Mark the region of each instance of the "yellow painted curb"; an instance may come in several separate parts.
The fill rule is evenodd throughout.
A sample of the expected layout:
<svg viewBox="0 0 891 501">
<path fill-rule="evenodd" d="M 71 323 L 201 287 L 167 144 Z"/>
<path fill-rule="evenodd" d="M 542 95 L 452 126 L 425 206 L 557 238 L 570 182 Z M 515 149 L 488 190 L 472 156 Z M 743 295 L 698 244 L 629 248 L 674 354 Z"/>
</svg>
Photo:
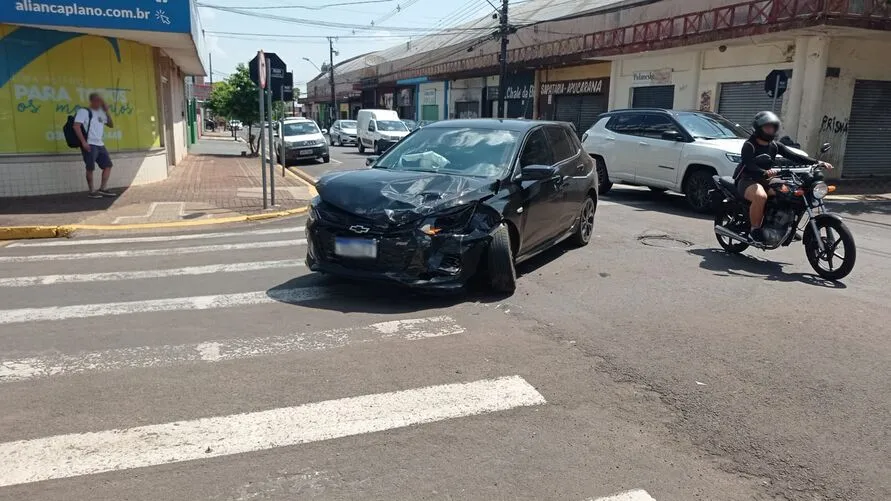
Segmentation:
<svg viewBox="0 0 891 501">
<path fill-rule="evenodd" d="M 66 237 L 75 231 L 80 230 L 115 231 L 149 229 L 163 229 L 215 225 L 228 223 L 261 221 L 301 214 L 307 211 L 308 206 L 282 211 L 253 215 L 236 216 L 203 220 L 181 221 L 157 223 L 142 223 L 122 225 L 96 225 L 80 224 L 56 226 L 26 226 L 0 227 L 0 240 L 10 240 Z"/>
</svg>

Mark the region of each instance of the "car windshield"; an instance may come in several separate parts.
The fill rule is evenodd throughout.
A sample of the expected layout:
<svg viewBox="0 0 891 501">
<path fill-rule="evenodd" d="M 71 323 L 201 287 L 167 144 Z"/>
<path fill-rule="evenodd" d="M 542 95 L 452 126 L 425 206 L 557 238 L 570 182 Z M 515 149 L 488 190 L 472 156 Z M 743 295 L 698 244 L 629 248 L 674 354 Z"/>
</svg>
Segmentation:
<svg viewBox="0 0 891 501">
<path fill-rule="evenodd" d="M 318 128 L 314 122 L 307 121 L 305 122 L 301 122 L 285 123 L 283 129 L 285 136 L 290 136 L 312 134 L 320 132 Z"/>
<path fill-rule="evenodd" d="M 678 121 L 694 138 L 709 139 L 735 139 L 739 138 L 743 139 L 748 138 L 748 134 L 736 125 L 720 116 L 716 115 L 693 113 L 684 113 L 677 116 Z"/>
<path fill-rule="evenodd" d="M 378 130 L 383 131 L 399 131 L 403 132 L 408 130 L 403 122 L 400 121 L 382 120 L 377 122 L 377 126 Z"/>
<path fill-rule="evenodd" d="M 420 129 L 390 149 L 375 164 L 374 168 L 408 171 L 430 172 L 478 177 L 499 178 L 505 175 L 519 142 L 520 134 L 515 131 L 488 129 L 435 127 L 435 128 Z"/>
<path fill-rule="evenodd" d="M 358 126 L 356 121 L 348 120 L 343 120 L 345 121 L 341 121 L 341 128 L 348 129 L 354 129 Z"/>
</svg>

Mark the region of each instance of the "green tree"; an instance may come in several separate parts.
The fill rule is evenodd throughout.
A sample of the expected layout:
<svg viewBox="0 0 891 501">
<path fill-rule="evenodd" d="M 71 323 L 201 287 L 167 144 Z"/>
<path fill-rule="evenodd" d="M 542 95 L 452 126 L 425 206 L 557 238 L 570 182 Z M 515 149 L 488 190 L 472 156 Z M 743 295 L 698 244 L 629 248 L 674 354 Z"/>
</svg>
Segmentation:
<svg viewBox="0 0 891 501">
<path fill-rule="evenodd" d="M 249 70 L 245 64 L 239 64 L 234 73 L 222 82 L 215 84 L 207 106 L 217 115 L 224 116 L 229 120 L 238 120 L 242 122 L 249 132 L 249 142 L 252 154 L 257 154 L 259 137 L 255 137 L 250 133 L 252 125 L 260 122 L 258 94 L 258 88 L 250 79 Z"/>
</svg>

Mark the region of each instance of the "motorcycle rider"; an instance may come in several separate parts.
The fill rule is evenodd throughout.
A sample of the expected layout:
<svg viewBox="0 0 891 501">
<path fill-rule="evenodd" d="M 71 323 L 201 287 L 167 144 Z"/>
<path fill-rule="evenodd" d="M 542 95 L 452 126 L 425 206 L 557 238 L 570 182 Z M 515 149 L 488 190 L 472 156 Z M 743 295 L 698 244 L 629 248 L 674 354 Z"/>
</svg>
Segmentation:
<svg viewBox="0 0 891 501">
<path fill-rule="evenodd" d="M 751 237 L 754 241 L 763 242 L 764 236 L 761 227 L 763 220 L 765 206 L 768 198 L 768 179 L 779 174 L 780 170 L 775 168 L 765 169 L 756 163 L 756 157 L 763 154 L 769 155 L 773 161 L 779 155 L 798 164 L 819 164 L 828 169 L 832 169 L 831 165 L 795 152 L 776 140 L 781 124 L 779 117 L 771 111 L 763 111 L 756 114 L 753 121 L 753 134 L 743 145 L 741 153 L 741 162 L 734 177 L 738 193 L 751 203 L 750 207 Z"/>
</svg>

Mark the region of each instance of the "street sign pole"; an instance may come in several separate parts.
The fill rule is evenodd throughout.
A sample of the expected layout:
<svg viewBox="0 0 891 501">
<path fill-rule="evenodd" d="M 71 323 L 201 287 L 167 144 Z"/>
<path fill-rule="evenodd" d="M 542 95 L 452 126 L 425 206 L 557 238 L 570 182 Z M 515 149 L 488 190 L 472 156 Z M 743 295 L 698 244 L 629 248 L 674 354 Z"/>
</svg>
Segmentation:
<svg viewBox="0 0 891 501">
<path fill-rule="evenodd" d="M 266 174 L 266 161 L 264 147 L 264 143 L 263 122 L 265 118 L 265 98 L 264 94 L 266 86 L 266 71 L 265 56 L 263 51 L 258 51 L 258 64 L 259 68 L 258 77 L 258 93 L 260 117 L 258 142 L 261 161 L 262 192 L 263 198 L 263 206 L 264 210 L 268 209 L 267 183 Z M 250 129 L 248 135 L 250 139 Z"/>
<path fill-rule="evenodd" d="M 269 145 L 268 149 L 269 155 L 269 170 L 270 194 L 271 204 L 275 207 L 275 192 L 274 169 L 274 157 L 275 147 L 273 137 L 273 117 L 272 94 L 272 90 L 271 85 L 269 87 L 266 98 L 267 99 L 268 117 L 269 130 L 268 134 L 269 140 Z M 267 74 L 266 83 L 271 84 L 271 64 L 266 65 Z"/>
</svg>

